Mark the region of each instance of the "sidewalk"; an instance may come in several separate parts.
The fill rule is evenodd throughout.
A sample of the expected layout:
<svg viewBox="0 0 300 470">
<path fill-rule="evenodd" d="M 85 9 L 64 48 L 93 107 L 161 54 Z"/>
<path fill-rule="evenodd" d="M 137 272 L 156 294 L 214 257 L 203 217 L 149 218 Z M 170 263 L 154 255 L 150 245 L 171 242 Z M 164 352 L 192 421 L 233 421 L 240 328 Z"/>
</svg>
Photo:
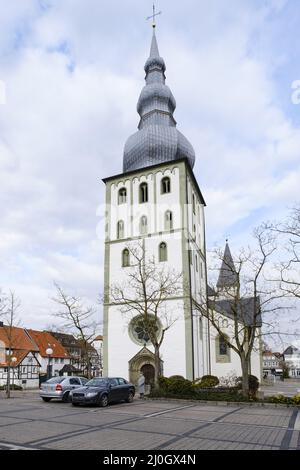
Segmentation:
<svg viewBox="0 0 300 470">
<path fill-rule="evenodd" d="M 20 398 L 24 398 L 28 397 L 28 396 L 32 398 L 35 394 L 38 398 L 39 394 L 39 389 L 27 389 L 29 390 L 15 391 L 11 391 L 10 393 L 10 397 L 15 399 Z M 0 399 L 6 399 L 6 392 L 2 390 L 0 392 Z"/>
</svg>

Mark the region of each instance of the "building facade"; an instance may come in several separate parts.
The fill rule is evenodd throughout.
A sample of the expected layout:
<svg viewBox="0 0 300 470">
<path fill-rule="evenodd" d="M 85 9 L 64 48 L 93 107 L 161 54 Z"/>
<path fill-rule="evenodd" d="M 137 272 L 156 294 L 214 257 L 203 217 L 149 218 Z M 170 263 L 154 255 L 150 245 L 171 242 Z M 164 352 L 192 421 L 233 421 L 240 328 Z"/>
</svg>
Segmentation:
<svg viewBox="0 0 300 470">
<path fill-rule="evenodd" d="M 0 322 L 0 386 L 4 386 L 7 385 L 8 373 L 8 368 L 10 365 L 10 381 L 11 385 L 16 385 L 20 386 L 24 389 L 29 388 L 38 388 L 39 384 L 39 376 L 41 364 L 38 359 L 38 347 L 25 329 L 17 327 L 4 325 Z"/>
<path fill-rule="evenodd" d="M 154 351 L 140 316 L 133 309 L 130 316 L 124 314 L 124 306 L 113 301 L 112 290 L 115 285 L 126 285 L 133 268 L 131 253 L 132 246 L 142 245 L 145 255 L 145 264 L 148 258 L 154 260 L 157 270 L 171 270 L 182 274 L 182 291 L 180 295 L 165 300 L 164 313 L 157 321 L 157 331 L 164 330 L 164 317 L 175 318 L 172 327 L 166 332 L 160 351 L 161 361 L 160 368 L 165 376 L 180 375 L 192 380 L 210 373 L 223 376 L 234 370 L 239 376 L 241 369 L 235 354 L 223 359 L 214 347 L 217 341 L 206 317 L 200 314 L 193 305 L 207 305 L 207 279 L 205 233 L 205 202 L 193 171 L 195 155 L 192 145 L 177 129 L 174 117 L 176 102 L 171 91 L 165 82 L 165 63 L 159 52 L 154 28 L 149 58 L 145 62 L 146 83 L 139 97 L 137 108 L 140 118 L 137 132 L 127 139 L 124 150 L 122 174 L 103 179 L 106 186 L 106 230 L 105 237 L 103 357 L 104 375 L 123 376 L 135 383 L 141 370 L 150 382 L 155 370 Z M 259 354 L 254 361 L 254 370 L 260 378 L 261 364 Z M 231 328 L 226 309 L 221 312 L 227 322 L 226 328 Z"/>
<path fill-rule="evenodd" d="M 44 331 L 39 331 L 29 329 L 31 330 L 27 330 L 30 336 L 33 340 L 37 346 L 38 350 L 37 357 L 39 362 L 41 366 L 40 370 L 40 374 L 48 375 L 48 369 L 50 369 L 49 374 L 51 376 L 59 376 L 61 371 L 65 366 L 70 364 L 70 358 L 68 353 L 66 350 L 58 340 L 48 332 Z M 48 355 L 46 351 L 48 349 L 52 349 L 52 354 Z"/>
<path fill-rule="evenodd" d="M 289 346 L 284 352 L 283 354 L 285 363 L 288 368 L 289 372 L 289 376 L 292 378 L 300 378 L 300 350 L 297 348 L 293 346 Z"/>
</svg>

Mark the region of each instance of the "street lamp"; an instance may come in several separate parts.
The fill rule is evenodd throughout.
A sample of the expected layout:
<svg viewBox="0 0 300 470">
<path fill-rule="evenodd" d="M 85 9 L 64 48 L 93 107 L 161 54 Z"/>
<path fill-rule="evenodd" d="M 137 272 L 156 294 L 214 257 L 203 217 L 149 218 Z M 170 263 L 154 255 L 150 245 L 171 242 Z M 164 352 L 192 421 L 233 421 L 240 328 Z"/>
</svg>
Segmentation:
<svg viewBox="0 0 300 470">
<path fill-rule="evenodd" d="M 51 379 L 50 378 L 50 357 L 53 353 L 53 352 L 52 348 L 47 348 L 46 353 L 48 357 L 48 361 L 47 374 L 47 380 Z"/>
<path fill-rule="evenodd" d="M 13 391 L 14 389 L 14 381 L 15 369 L 15 365 L 17 361 L 17 358 L 13 356 L 11 359 L 13 370 L 13 375 L 12 386 Z"/>
</svg>

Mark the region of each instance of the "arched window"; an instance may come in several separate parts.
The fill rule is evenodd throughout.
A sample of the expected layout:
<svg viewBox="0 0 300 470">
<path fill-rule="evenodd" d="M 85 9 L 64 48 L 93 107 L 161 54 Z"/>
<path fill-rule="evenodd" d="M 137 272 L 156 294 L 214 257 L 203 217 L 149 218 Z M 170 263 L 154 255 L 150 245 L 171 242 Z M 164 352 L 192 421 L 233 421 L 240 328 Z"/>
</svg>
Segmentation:
<svg viewBox="0 0 300 470">
<path fill-rule="evenodd" d="M 117 239 L 121 239 L 124 238 L 124 224 L 123 220 L 119 220 L 121 221 L 118 221 L 117 226 Z"/>
<path fill-rule="evenodd" d="M 127 197 L 127 192 L 126 188 L 121 188 L 118 193 L 118 204 L 122 204 L 126 203 Z"/>
<path fill-rule="evenodd" d="M 164 242 L 162 242 L 159 246 L 159 262 L 166 262 L 167 260 L 167 244 Z"/>
<path fill-rule="evenodd" d="M 164 223 L 165 227 L 164 226 L 165 230 L 172 230 L 173 228 L 173 215 L 171 211 L 166 211 L 165 214 L 165 219 Z"/>
<path fill-rule="evenodd" d="M 140 203 L 144 203 L 148 202 L 148 187 L 147 183 L 142 183 L 139 188 L 139 201 Z"/>
<path fill-rule="evenodd" d="M 123 250 L 122 255 L 122 267 L 129 267 L 130 263 L 130 258 L 129 251 L 127 248 Z"/>
<path fill-rule="evenodd" d="M 161 181 L 161 194 L 166 194 L 171 192 L 171 185 L 170 178 L 168 177 L 164 177 Z"/>
<path fill-rule="evenodd" d="M 195 264 L 196 270 L 198 273 L 198 257 L 199 256 L 195 255 Z"/>
<path fill-rule="evenodd" d="M 146 216 L 142 216 L 140 220 L 140 234 L 144 235 L 148 233 L 148 225 L 147 218 Z"/>
</svg>

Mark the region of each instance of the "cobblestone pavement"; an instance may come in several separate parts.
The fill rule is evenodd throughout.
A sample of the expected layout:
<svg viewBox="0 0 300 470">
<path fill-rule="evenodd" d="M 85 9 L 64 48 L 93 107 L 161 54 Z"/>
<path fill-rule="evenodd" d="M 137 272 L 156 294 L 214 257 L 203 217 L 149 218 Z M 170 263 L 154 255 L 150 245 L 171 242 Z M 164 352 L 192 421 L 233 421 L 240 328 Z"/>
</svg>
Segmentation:
<svg viewBox="0 0 300 470">
<path fill-rule="evenodd" d="M 260 388 L 263 392 L 264 390 L 265 396 L 269 396 L 281 394 L 287 396 L 291 397 L 299 393 L 300 387 L 300 380 L 297 380 L 287 379 L 284 381 L 280 381 L 277 377 L 274 383 L 271 378 L 269 382 L 269 383 L 260 387 Z"/>
<path fill-rule="evenodd" d="M 0 399 L 0 449 L 29 449 L 101 449 L 105 450 L 126 449 L 134 450 L 141 449 L 151 450 L 155 449 L 170 450 L 223 449 L 300 449 L 300 411 L 296 408 L 250 407 L 235 405 L 231 406 L 160 401 L 135 400 L 132 404 L 116 404 L 104 409 L 91 407 L 75 408 L 68 404 L 57 402 L 43 403 L 36 394 L 32 393 L 8 400 Z"/>
</svg>

